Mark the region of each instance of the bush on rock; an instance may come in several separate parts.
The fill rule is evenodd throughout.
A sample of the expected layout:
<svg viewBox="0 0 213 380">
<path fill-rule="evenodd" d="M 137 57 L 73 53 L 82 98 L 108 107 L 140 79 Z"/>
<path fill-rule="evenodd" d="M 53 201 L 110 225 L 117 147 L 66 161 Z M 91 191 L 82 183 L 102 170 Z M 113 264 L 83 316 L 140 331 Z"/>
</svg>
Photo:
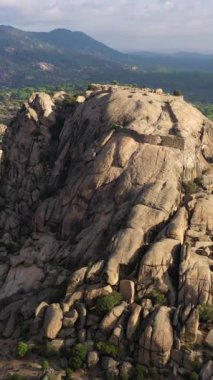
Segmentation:
<svg viewBox="0 0 213 380">
<path fill-rule="evenodd" d="M 146 293 L 146 298 L 152 299 L 150 300 L 154 303 L 153 304 L 161 305 L 160 306 L 166 305 L 167 301 L 165 296 L 164 294 L 157 291 L 157 290 L 154 289 L 151 291 L 147 294 Z"/>
<path fill-rule="evenodd" d="M 75 370 L 80 369 L 85 367 L 87 355 L 87 348 L 84 344 L 78 343 L 80 344 L 76 344 L 71 350 L 71 356 L 69 362 L 71 369 Z"/>
<path fill-rule="evenodd" d="M 121 294 L 119 292 L 113 291 L 112 293 L 101 297 L 97 300 L 96 310 L 98 315 L 104 315 L 111 311 L 114 307 L 120 304 L 123 298 Z"/>
<path fill-rule="evenodd" d="M 206 305 L 204 304 L 199 307 L 199 316 L 201 321 L 204 322 L 212 321 L 213 319 L 213 305 Z"/>
<path fill-rule="evenodd" d="M 19 342 L 17 345 L 16 349 L 16 353 L 19 358 L 21 358 L 25 357 L 28 353 L 30 349 L 28 344 L 24 342 Z"/>
<path fill-rule="evenodd" d="M 118 347 L 112 344 L 106 342 L 100 341 L 96 343 L 96 347 L 97 349 L 101 354 L 116 357 L 118 354 Z"/>
</svg>

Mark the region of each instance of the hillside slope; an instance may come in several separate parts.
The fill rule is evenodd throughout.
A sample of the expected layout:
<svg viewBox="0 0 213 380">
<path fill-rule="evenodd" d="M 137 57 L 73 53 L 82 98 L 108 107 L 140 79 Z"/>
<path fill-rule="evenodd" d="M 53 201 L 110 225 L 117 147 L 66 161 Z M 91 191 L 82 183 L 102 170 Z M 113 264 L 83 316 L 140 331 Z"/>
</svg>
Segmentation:
<svg viewBox="0 0 213 380">
<path fill-rule="evenodd" d="M 180 54 L 161 54 L 145 52 L 134 54 L 127 54 L 121 53 L 101 43 L 81 32 L 74 32 L 64 29 L 56 29 L 50 32 L 27 32 L 8 26 L 0 25 L 0 87 L 4 89 L 22 87 L 43 87 L 49 85 L 70 84 L 70 77 L 72 83 L 84 85 L 93 82 L 102 83 L 116 81 L 123 83 L 129 83 L 144 87 L 162 88 L 171 93 L 175 90 L 180 90 L 191 102 L 213 103 L 213 66 L 212 55 L 196 55 L 184 53 Z"/>
<path fill-rule="evenodd" d="M 116 76 L 125 78 L 128 72 L 120 62 L 123 58 L 123 54 L 116 51 L 80 32 L 74 32 L 64 29 L 56 29 L 50 32 L 43 33 L 29 32 L 25 32 L 9 26 L 1 26 L 0 27 L 0 54 L 1 58 L 0 67 L 0 85 L 10 86 L 49 84 L 63 83 L 71 77 L 77 82 L 91 81 L 93 77 L 101 79 L 101 74 L 107 80 L 111 80 Z"/>
<path fill-rule="evenodd" d="M 77 344 L 82 344 L 87 353 L 81 365 L 102 373 L 99 378 L 109 377 L 131 371 L 134 379 L 136 363 L 145 366 L 148 378 L 153 379 L 153 366 L 159 379 L 179 375 L 201 371 L 201 379 L 205 380 L 212 369 L 212 362 L 207 355 L 212 353 L 213 255 L 212 233 L 213 229 L 213 174 L 212 170 L 213 144 L 213 123 L 180 97 L 167 95 L 160 90 L 142 89 L 104 85 L 95 85 L 74 103 L 65 106 L 61 92 L 53 97 L 43 93 L 34 94 L 20 111 L 7 130 L 3 144 L 3 157 L 1 166 L 0 261 L 0 303 L 1 339 L 6 342 L 12 338 L 13 348 L 18 340 L 27 340 L 44 345 L 48 342 L 61 350 L 63 357 L 71 358 L 70 365 L 75 368 L 71 350 Z"/>
</svg>

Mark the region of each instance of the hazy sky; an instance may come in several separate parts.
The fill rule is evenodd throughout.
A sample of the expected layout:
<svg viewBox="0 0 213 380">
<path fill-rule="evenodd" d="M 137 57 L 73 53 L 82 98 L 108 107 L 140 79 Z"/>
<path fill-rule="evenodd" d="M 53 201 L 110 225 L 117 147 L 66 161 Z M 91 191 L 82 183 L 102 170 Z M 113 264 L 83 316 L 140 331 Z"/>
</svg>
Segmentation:
<svg viewBox="0 0 213 380">
<path fill-rule="evenodd" d="M 46 31 L 60 27 L 82 31 L 112 47 L 122 50 L 173 50 L 208 51 L 213 52 L 213 0 L 0 0 L 0 24 L 11 25 L 18 27 L 25 30 L 37 30 Z"/>
</svg>

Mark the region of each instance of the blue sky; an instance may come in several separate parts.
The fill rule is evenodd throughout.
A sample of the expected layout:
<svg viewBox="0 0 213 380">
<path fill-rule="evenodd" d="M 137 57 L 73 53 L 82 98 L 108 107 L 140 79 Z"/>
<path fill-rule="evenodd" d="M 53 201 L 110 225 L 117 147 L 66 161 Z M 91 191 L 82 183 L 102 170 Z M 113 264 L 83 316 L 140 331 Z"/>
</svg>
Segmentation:
<svg viewBox="0 0 213 380">
<path fill-rule="evenodd" d="M 40 30 L 47 31 L 55 28 L 62 27 L 74 30 L 80 30 L 101 41 L 113 47 L 123 51 L 133 50 L 176 51 L 184 50 L 193 51 L 213 52 L 213 0 L 74 0 L 0 0 L 0 24 L 11 25 L 26 30 Z"/>
</svg>

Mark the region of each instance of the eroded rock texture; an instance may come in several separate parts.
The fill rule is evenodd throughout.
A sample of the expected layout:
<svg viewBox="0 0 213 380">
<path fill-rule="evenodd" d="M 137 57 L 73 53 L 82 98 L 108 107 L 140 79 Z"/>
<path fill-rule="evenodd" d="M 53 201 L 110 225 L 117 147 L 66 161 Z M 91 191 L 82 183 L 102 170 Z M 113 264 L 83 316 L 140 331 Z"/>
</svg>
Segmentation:
<svg viewBox="0 0 213 380">
<path fill-rule="evenodd" d="M 177 367 L 175 351 L 181 352 L 181 346 L 189 342 L 195 343 L 198 336 L 205 338 L 205 326 L 199 327 L 199 305 L 213 305 L 213 211 L 212 180 L 213 124 L 180 96 L 172 96 L 159 91 L 126 87 L 94 85 L 77 103 L 64 107 L 62 93 L 52 97 L 43 93 L 34 94 L 18 113 L 16 118 L 7 129 L 4 141 L 1 169 L 0 256 L 0 322 L 8 324 L 6 337 L 21 337 L 23 331 L 30 336 L 39 334 L 41 340 L 46 337 L 50 339 L 60 338 L 66 348 L 76 343 L 109 339 L 120 347 L 129 346 L 131 359 L 148 366 L 163 367 L 170 363 L 172 354 L 174 374 Z M 94 313 L 97 297 L 111 294 L 120 287 L 126 299 L 103 316 Z M 90 352 L 95 352 L 96 365 L 99 359 L 92 344 Z M 18 315 L 23 322 L 16 323 Z"/>
</svg>

